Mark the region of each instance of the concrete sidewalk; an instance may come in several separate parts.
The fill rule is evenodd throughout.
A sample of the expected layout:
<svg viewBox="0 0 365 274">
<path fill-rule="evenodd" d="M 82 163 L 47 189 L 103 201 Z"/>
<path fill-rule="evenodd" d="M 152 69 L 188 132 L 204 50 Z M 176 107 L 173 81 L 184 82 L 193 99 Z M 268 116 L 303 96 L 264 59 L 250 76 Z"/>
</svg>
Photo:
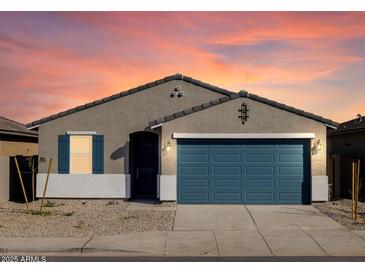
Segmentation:
<svg viewBox="0 0 365 274">
<path fill-rule="evenodd" d="M 45 255 L 92 256 L 168 257 L 233 256 L 254 257 L 289 256 L 365 256 L 365 231 L 350 231 L 323 214 L 312 206 L 225 206 L 182 206 L 178 205 L 173 231 L 131 233 L 117 236 L 90 238 L 54 238 L 50 239 L 40 238 L 26 238 L 22 239 L 0 238 L 0 252 L 10 255 L 15 254 Z"/>
</svg>

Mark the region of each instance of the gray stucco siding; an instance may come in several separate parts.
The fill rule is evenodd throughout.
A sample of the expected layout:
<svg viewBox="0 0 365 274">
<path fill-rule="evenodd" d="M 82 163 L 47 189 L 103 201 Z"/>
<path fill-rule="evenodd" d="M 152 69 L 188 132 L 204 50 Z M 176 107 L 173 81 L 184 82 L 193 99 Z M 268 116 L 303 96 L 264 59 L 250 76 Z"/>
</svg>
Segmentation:
<svg viewBox="0 0 365 274">
<path fill-rule="evenodd" d="M 161 165 L 162 175 L 176 175 L 176 139 L 171 138 L 174 132 L 183 133 L 314 133 L 316 137 L 320 139 L 323 149 L 318 155 L 312 155 L 311 164 L 312 176 L 322 176 L 326 175 L 326 127 L 323 123 L 276 108 L 247 98 L 239 98 L 221 104 L 165 123 L 162 127 L 162 143 L 170 141 L 172 145 L 168 155 L 162 156 Z M 240 119 L 238 110 L 239 110 L 243 101 L 249 108 L 248 116 L 249 115 L 248 121 L 242 124 Z"/>
<path fill-rule="evenodd" d="M 129 134 L 137 131 L 141 131 L 145 130 L 149 121 L 162 117 L 189 107 L 222 97 L 223 95 L 183 81 L 174 80 L 145 90 L 140 92 L 119 98 L 118 99 L 53 120 L 40 125 L 39 130 L 39 156 L 44 157 L 48 160 L 52 158 L 53 162 L 51 173 L 57 173 L 58 160 L 58 135 L 64 134 L 68 131 L 95 131 L 99 134 L 104 134 L 104 173 L 109 174 L 123 174 L 129 172 L 128 162 L 129 146 Z M 184 96 L 180 97 L 170 97 L 171 93 L 178 84 L 184 92 Z M 47 173 L 47 164 L 40 163 L 39 173 Z M 154 130 L 158 133 L 159 129 Z"/>
</svg>

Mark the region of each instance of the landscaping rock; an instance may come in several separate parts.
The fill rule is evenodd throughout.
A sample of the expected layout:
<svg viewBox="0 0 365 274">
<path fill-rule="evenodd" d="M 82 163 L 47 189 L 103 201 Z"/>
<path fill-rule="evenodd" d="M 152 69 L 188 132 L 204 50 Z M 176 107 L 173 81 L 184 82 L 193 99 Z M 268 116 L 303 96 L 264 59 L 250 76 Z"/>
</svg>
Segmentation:
<svg viewBox="0 0 365 274">
<path fill-rule="evenodd" d="M 321 203 L 313 203 L 312 205 L 318 209 L 323 213 L 327 215 L 342 225 L 351 230 L 365 230 L 365 202 L 358 202 L 358 215 L 357 220 L 352 220 L 352 203 L 351 199 L 342 199 L 340 200 L 332 201 Z"/>
<path fill-rule="evenodd" d="M 40 200 L 30 203 L 30 208 L 34 214 L 28 215 L 25 204 L 10 202 L 0 204 L 0 233 L 1 237 L 39 237 L 43 238 L 50 237 L 77 237 L 100 236 L 107 236 L 123 234 L 131 232 L 160 231 L 172 230 L 175 216 L 176 205 L 172 205 L 161 210 L 161 207 L 157 204 L 148 208 L 128 209 L 129 202 L 118 200 L 58 200 L 53 199 L 44 203 L 42 214 L 39 210 Z"/>
</svg>

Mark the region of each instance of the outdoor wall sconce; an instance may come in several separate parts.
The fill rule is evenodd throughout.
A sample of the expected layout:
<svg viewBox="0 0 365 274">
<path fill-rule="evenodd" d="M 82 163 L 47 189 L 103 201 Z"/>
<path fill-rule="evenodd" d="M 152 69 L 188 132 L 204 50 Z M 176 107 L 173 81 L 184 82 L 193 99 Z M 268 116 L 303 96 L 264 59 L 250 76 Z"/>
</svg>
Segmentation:
<svg viewBox="0 0 365 274">
<path fill-rule="evenodd" d="M 163 154 L 163 155 L 167 155 L 168 153 L 171 149 L 171 143 L 172 142 L 168 141 L 164 143 L 163 146 L 162 150 Z"/>
<path fill-rule="evenodd" d="M 320 143 L 320 139 L 316 139 L 315 141 L 314 139 L 313 145 L 311 149 L 312 153 L 312 155 L 317 155 L 321 150 L 322 152 L 322 144 Z"/>
</svg>

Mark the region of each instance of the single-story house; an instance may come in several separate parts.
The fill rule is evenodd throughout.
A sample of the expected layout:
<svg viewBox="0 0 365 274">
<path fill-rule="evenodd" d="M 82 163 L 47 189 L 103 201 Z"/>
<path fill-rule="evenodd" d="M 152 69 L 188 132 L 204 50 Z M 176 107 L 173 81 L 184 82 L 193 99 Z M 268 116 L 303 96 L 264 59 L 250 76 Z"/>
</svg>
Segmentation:
<svg viewBox="0 0 365 274">
<path fill-rule="evenodd" d="M 364 183 L 365 173 L 365 118 L 358 114 L 356 118 L 339 124 L 338 129 L 328 129 L 328 155 L 332 163 L 333 168 L 331 170 L 334 183 L 333 196 L 337 198 L 342 197 L 346 198 L 351 197 L 352 187 L 352 162 L 360 158 L 360 181 Z M 364 199 L 365 188 L 360 189 L 360 193 Z"/>
<path fill-rule="evenodd" d="M 37 195 L 41 195 L 47 171 L 48 161 L 53 160 L 46 196 L 56 198 L 121 198 L 148 197 L 157 198 L 161 201 L 174 201 L 178 203 L 201 204 L 308 204 L 312 201 L 324 201 L 328 199 L 328 180 L 326 174 L 326 127 L 338 127 L 336 122 L 244 91 L 232 92 L 180 74 L 176 74 L 51 116 L 32 122 L 26 127 L 39 130 L 39 156 L 47 161 L 39 164 Z"/>
<path fill-rule="evenodd" d="M 35 131 L 27 129 L 25 125 L 1 116 L 0 117 L 0 200 L 1 202 L 9 200 L 9 156 L 13 156 L 20 155 L 27 156 L 38 155 L 38 133 Z"/>
</svg>

